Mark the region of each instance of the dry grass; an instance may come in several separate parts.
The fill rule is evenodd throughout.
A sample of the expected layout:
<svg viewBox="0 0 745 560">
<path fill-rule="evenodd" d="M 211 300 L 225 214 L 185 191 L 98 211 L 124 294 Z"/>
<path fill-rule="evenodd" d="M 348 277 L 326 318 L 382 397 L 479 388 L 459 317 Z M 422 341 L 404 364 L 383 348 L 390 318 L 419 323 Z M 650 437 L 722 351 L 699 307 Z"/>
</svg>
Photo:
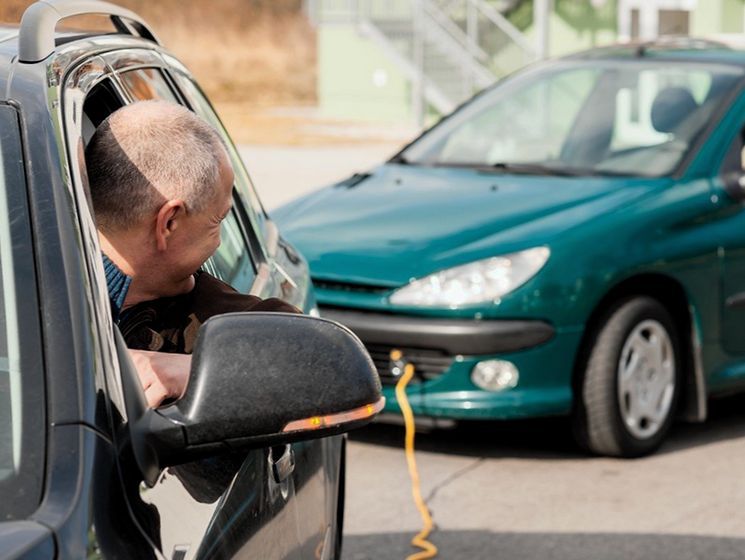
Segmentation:
<svg viewBox="0 0 745 560">
<path fill-rule="evenodd" d="M 269 107 L 248 107 L 243 103 L 220 102 L 215 104 L 217 110 L 235 142 L 243 144 L 256 144 L 294 146 L 308 146 L 331 145 L 342 146 L 380 144 L 402 144 L 417 132 L 407 127 L 383 126 L 325 118 L 313 111 L 300 108 L 284 109 L 273 109 Z"/>
<path fill-rule="evenodd" d="M 240 143 L 287 145 L 341 144 L 391 142 L 389 131 L 384 134 L 352 127 L 347 123 L 320 118 L 311 111 L 288 111 L 274 110 L 279 106 L 314 106 L 316 102 L 316 40 L 314 31 L 301 12 L 301 0 L 108 0 L 134 11 L 150 23 L 164 45 L 188 66 L 215 105 L 233 139 Z M 0 22 L 17 23 L 32 0 L 0 0 Z M 68 27 L 111 30 L 107 18 L 87 17 L 65 20 Z"/>
<path fill-rule="evenodd" d="M 211 98 L 217 102 L 242 103 L 244 109 L 289 104 L 311 104 L 315 102 L 316 60 L 314 31 L 302 14 L 298 0 L 158 0 L 113 0 L 118 4 L 133 10 L 145 18 L 152 26 L 165 46 L 187 65 Z M 17 22 L 31 0 L 1 0 L 0 5 L 0 21 Z"/>
</svg>

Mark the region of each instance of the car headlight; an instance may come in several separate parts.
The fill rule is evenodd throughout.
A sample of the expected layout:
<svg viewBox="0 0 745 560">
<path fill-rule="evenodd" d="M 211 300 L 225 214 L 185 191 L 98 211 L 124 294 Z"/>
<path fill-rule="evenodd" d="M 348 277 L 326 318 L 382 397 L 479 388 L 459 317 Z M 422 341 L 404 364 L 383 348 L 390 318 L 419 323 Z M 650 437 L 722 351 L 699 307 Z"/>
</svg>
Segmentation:
<svg viewBox="0 0 745 560">
<path fill-rule="evenodd" d="M 544 266 L 550 255 L 550 250 L 546 247 L 538 247 L 514 253 L 490 258 L 444 270 L 416 280 L 397 290 L 389 297 L 392 304 L 426 307 L 439 307 L 444 306 L 455 308 L 467 305 L 496 301 L 506 294 L 514 290 L 529 280 Z"/>
</svg>

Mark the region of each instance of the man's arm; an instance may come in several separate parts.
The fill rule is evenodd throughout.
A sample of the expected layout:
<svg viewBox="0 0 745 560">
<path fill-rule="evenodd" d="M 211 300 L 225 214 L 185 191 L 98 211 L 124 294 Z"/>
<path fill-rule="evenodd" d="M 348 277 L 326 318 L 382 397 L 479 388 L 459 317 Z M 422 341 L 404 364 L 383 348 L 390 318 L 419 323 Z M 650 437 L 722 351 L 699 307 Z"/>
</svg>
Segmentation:
<svg viewBox="0 0 745 560">
<path fill-rule="evenodd" d="M 146 396 L 148 406 L 155 408 L 168 399 L 179 399 L 185 391 L 188 382 L 191 365 L 191 356 L 185 354 L 154 352 L 143 350 L 129 349 L 129 354 L 133 361 Z"/>
</svg>

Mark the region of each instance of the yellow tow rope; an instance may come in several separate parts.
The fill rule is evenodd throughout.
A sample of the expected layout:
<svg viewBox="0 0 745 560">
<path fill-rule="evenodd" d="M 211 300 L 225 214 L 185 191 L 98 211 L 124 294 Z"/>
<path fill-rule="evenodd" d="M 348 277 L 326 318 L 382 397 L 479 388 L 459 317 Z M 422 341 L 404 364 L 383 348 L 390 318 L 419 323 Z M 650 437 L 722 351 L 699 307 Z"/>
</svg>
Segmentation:
<svg viewBox="0 0 745 560">
<path fill-rule="evenodd" d="M 423 524 L 422 530 L 411 540 L 411 544 L 423 550 L 408 556 L 406 560 L 423 560 L 433 558 L 438 554 L 437 547 L 427 540 L 433 528 L 433 522 L 429 511 L 421 495 L 419 475 L 417 469 L 414 448 L 415 425 L 413 413 L 405 392 L 406 387 L 414 374 L 414 366 L 406 363 L 403 375 L 397 383 L 395 389 L 396 398 L 403 414 L 405 425 L 405 452 L 412 485 L 412 493 L 414 501 L 420 513 Z"/>
</svg>

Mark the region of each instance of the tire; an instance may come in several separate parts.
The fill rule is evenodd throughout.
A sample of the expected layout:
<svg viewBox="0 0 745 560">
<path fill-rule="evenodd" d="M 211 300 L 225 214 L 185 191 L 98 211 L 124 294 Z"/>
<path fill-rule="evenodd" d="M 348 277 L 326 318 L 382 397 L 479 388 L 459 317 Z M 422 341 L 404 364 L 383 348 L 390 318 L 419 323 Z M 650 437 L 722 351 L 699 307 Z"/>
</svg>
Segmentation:
<svg viewBox="0 0 745 560">
<path fill-rule="evenodd" d="M 671 316 L 661 304 L 650 297 L 638 296 L 618 301 L 604 316 L 594 331 L 589 333 L 577 386 L 577 402 L 573 420 L 575 437 L 581 446 L 594 454 L 630 458 L 650 454 L 660 446 L 673 422 L 681 385 L 681 367 L 679 339 Z"/>
</svg>

